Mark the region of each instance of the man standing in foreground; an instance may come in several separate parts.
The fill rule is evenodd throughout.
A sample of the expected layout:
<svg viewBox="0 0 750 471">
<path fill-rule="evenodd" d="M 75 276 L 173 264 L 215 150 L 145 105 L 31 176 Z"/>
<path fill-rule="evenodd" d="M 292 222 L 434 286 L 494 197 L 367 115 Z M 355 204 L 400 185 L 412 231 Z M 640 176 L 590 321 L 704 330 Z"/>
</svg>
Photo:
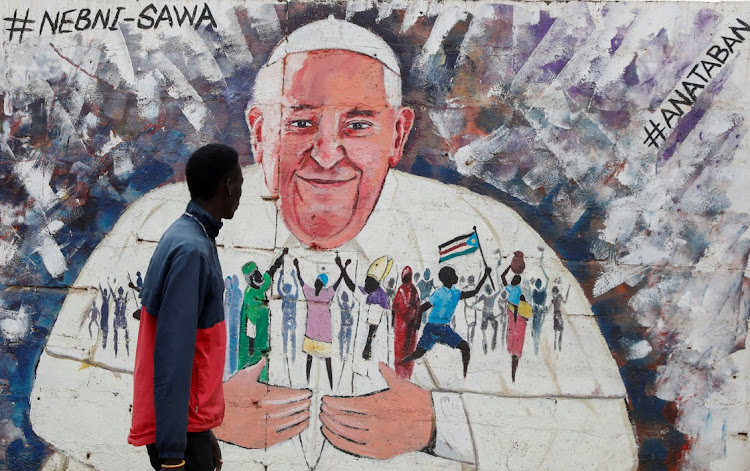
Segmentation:
<svg viewBox="0 0 750 471">
<path fill-rule="evenodd" d="M 222 226 L 221 219 L 231 219 L 239 205 L 243 180 L 237 152 L 226 145 L 210 144 L 195 151 L 187 161 L 186 176 L 191 199 L 185 211 L 162 236 L 149 263 L 142 292 L 142 309 L 134 375 L 133 417 L 128 443 L 138 446 L 146 445 L 153 469 L 182 469 L 198 471 L 219 470 L 222 465 L 221 452 L 212 429 L 223 422 L 224 402 L 222 381 L 226 344 L 226 333 L 223 304 L 224 283 L 215 240 Z"/>
</svg>

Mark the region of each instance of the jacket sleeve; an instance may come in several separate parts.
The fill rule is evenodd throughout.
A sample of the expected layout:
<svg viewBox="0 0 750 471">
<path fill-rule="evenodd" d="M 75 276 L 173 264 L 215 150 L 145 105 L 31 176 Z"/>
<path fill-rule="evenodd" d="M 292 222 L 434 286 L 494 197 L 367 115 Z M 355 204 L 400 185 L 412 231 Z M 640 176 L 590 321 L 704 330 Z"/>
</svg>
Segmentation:
<svg viewBox="0 0 750 471">
<path fill-rule="evenodd" d="M 157 322 L 154 353 L 154 400 L 156 420 L 156 446 L 160 459 L 172 458 L 183 459 L 186 446 L 191 379 L 199 315 L 207 287 L 206 270 L 210 268 L 204 256 L 200 253 L 191 251 L 178 254 L 173 260 L 164 281 L 161 307 L 157 316 Z"/>
</svg>

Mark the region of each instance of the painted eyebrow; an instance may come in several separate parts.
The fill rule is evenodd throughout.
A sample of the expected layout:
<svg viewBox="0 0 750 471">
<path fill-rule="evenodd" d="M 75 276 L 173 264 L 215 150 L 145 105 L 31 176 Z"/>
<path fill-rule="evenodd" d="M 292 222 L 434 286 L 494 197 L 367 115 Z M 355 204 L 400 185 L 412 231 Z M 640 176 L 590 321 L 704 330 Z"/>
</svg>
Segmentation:
<svg viewBox="0 0 750 471">
<path fill-rule="evenodd" d="M 376 111 L 369 109 L 365 109 L 355 108 L 345 114 L 345 118 L 358 117 L 373 117 L 377 115 Z"/>
<path fill-rule="evenodd" d="M 315 106 L 307 104 L 303 104 L 299 105 L 294 105 L 290 107 L 293 111 L 296 111 L 305 110 L 317 108 Z"/>
</svg>

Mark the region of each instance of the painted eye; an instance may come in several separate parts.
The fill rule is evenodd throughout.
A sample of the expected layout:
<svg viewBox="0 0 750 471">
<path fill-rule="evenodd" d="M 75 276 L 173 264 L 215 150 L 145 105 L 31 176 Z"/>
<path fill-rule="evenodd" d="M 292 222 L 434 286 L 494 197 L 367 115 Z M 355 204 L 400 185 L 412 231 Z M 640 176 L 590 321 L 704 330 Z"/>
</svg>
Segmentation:
<svg viewBox="0 0 750 471">
<path fill-rule="evenodd" d="M 354 123 L 350 123 L 347 127 L 351 130 L 357 131 L 362 130 L 368 129 L 368 128 L 372 127 L 372 124 L 365 122 L 352 122 Z"/>
<path fill-rule="evenodd" d="M 312 127 L 313 123 L 309 120 L 295 120 L 290 123 L 291 126 L 296 127 L 301 129 L 305 129 L 311 127 Z"/>
</svg>

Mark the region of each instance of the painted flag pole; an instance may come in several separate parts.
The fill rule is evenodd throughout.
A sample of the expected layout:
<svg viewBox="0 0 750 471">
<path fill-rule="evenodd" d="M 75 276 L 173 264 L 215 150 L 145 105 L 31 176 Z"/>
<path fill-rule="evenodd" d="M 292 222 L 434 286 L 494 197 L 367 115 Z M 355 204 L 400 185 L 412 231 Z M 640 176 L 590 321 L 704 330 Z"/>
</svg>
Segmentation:
<svg viewBox="0 0 750 471">
<path fill-rule="evenodd" d="M 471 233 L 459 236 L 444 243 L 439 245 L 439 263 L 442 263 L 454 258 L 472 253 L 479 250 L 486 269 L 488 267 L 480 244 L 475 226 L 473 232 Z M 494 280 L 490 277 L 490 282 L 493 289 L 495 289 Z"/>
<path fill-rule="evenodd" d="M 477 241 L 478 248 L 482 258 L 482 260 L 485 266 L 485 268 L 488 268 L 488 266 L 478 237 L 477 230 L 476 226 L 473 226 L 474 233 L 476 237 Z M 496 288 L 494 282 L 493 277 L 490 276 L 489 278 L 493 291 L 497 289 Z"/>
</svg>

